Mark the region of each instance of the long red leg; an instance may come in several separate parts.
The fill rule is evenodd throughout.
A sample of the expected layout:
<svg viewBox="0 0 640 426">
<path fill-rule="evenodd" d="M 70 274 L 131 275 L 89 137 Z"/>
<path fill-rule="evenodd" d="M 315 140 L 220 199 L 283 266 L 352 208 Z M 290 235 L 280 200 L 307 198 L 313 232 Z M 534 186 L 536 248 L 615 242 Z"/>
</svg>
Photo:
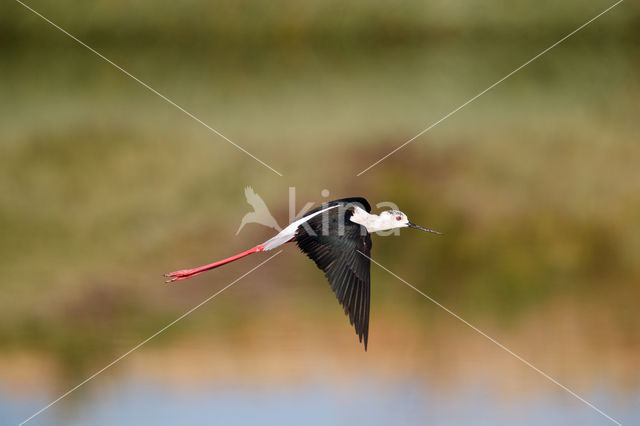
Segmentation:
<svg viewBox="0 0 640 426">
<path fill-rule="evenodd" d="M 206 265 L 197 268 L 181 270 L 169 273 L 163 276 L 172 278 L 164 282 L 169 283 L 176 281 L 187 279 L 195 276 L 201 273 L 218 267 L 234 261 L 251 254 L 259 252 L 264 249 L 264 245 L 258 245 L 248 250 L 225 259 Z"/>
</svg>

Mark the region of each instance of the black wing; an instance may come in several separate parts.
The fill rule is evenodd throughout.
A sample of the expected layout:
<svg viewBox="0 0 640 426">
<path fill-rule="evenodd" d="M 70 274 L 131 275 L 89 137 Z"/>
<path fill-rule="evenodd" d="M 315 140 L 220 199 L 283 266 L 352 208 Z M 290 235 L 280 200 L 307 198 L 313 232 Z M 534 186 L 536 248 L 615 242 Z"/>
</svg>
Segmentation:
<svg viewBox="0 0 640 426">
<path fill-rule="evenodd" d="M 370 263 L 369 259 L 372 243 L 366 228 L 349 220 L 353 212 L 353 208 L 348 206 L 354 203 L 359 204 L 371 211 L 366 200 L 353 198 L 334 201 L 319 207 L 324 208 L 333 204 L 341 205 L 318 215 L 306 222 L 307 226 L 301 226 L 296 233 L 296 242 L 299 248 L 323 270 L 338 300 L 343 307 L 358 335 L 360 341 L 364 341 L 365 350 L 367 350 L 369 323 L 370 297 Z M 323 222 L 329 226 L 322 227 Z"/>
<path fill-rule="evenodd" d="M 335 200 L 324 203 L 318 207 L 307 212 L 303 216 L 307 216 L 318 211 L 334 205 L 340 205 L 346 208 L 353 205 L 356 205 L 369 213 L 372 211 L 370 205 L 366 199 L 361 197 L 349 197 Z"/>
</svg>

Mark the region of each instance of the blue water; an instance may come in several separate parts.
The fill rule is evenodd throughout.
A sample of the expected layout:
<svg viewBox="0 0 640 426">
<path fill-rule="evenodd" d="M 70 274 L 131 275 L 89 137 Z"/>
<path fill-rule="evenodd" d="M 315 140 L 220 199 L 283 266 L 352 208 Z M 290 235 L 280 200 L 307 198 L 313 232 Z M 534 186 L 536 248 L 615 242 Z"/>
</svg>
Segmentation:
<svg viewBox="0 0 640 426">
<path fill-rule="evenodd" d="M 518 396 L 506 399 L 487 391 L 481 386 L 471 387 L 463 391 L 449 389 L 445 391 L 427 387 L 424 383 L 403 383 L 389 384 L 364 381 L 341 386 L 318 382 L 289 387 L 214 386 L 190 390 L 169 388 L 154 382 L 129 379 L 107 385 L 107 389 L 96 390 L 97 384 L 88 384 L 30 421 L 30 425 L 147 425 L 206 424 L 237 425 L 396 425 L 514 425 L 608 425 L 613 423 L 569 394 L 549 384 L 551 391 L 543 396 Z M 640 424 L 640 390 L 622 396 L 604 389 L 582 396 L 624 424 Z M 10 390 L 4 389 L 0 394 L 0 424 L 15 426 L 58 396 L 44 394 L 18 398 L 10 395 Z"/>
</svg>

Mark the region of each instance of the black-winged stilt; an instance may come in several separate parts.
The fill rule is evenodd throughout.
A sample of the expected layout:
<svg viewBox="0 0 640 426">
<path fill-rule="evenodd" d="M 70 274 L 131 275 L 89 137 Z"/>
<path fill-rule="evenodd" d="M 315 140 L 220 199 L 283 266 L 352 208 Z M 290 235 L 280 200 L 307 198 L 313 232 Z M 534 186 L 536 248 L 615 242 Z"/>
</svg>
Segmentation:
<svg viewBox="0 0 640 426">
<path fill-rule="evenodd" d="M 370 298 L 370 251 L 372 246 L 370 233 L 398 228 L 409 227 L 438 234 L 442 233 L 410 223 L 405 214 L 397 210 L 382 211 L 380 215 L 371 214 L 371 207 L 365 198 L 353 197 L 327 202 L 291 223 L 274 237 L 259 245 L 233 256 L 211 264 L 192 269 L 181 270 L 165 274 L 169 279 L 167 283 L 187 279 L 254 253 L 273 249 L 287 242 L 295 241 L 298 246 L 324 273 L 343 308 L 366 350 L 368 341 Z"/>
</svg>

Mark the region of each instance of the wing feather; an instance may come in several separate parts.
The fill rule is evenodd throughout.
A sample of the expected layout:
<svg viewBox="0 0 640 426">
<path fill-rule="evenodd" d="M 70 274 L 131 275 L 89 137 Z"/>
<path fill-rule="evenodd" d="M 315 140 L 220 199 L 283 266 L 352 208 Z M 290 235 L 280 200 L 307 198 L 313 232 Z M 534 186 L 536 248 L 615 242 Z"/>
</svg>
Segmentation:
<svg viewBox="0 0 640 426">
<path fill-rule="evenodd" d="M 349 220 L 354 210 L 346 208 L 336 208 L 327 211 L 327 215 L 323 214 L 315 216 L 307 221 L 308 227 L 299 227 L 296 233 L 296 242 L 299 248 L 323 271 L 333 290 L 366 350 L 368 342 L 370 300 L 370 262 L 368 258 L 371 248 L 371 239 L 365 228 Z M 322 226 L 323 220 L 328 221 L 329 225 L 328 232 L 323 233 Z M 342 235 L 338 229 L 343 229 Z M 367 257 L 360 255 L 364 253 Z"/>
</svg>

